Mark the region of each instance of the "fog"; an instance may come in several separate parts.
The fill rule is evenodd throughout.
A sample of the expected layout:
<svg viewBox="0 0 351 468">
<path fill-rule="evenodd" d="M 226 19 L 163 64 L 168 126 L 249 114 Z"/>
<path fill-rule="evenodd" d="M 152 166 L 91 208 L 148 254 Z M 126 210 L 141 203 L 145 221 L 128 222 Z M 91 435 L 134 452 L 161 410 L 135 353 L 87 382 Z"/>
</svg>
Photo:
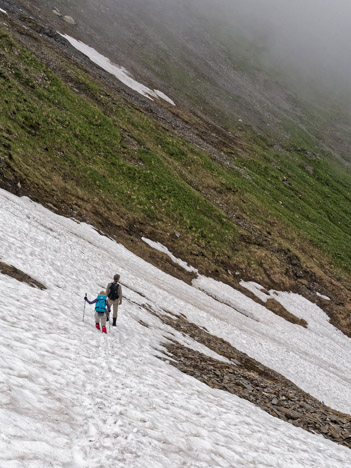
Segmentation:
<svg viewBox="0 0 351 468">
<path fill-rule="evenodd" d="M 206 3 L 213 14 L 238 28 L 251 39 L 262 42 L 273 55 L 286 64 L 299 68 L 312 76 L 331 80 L 335 80 L 335 84 L 342 84 L 351 90 L 351 2 L 347 0 L 243 0 L 217 0 L 219 4 L 215 8 L 211 7 L 210 2 L 197 1 L 197 8 L 204 7 Z"/>
<path fill-rule="evenodd" d="M 167 18 L 168 23 L 187 21 L 199 17 L 211 18 L 242 32 L 245 36 L 256 43 L 278 61 L 293 70 L 301 72 L 299 76 L 312 80 L 317 79 L 322 83 L 327 83 L 351 92 L 351 0 L 185 0 L 128 0 L 129 5 L 137 5 L 140 9 L 152 14 L 155 19 Z M 126 0 L 109 0 L 117 4 L 125 3 Z"/>
<path fill-rule="evenodd" d="M 162 47 L 167 39 L 166 35 L 158 36 L 157 23 L 172 32 L 179 41 L 192 39 L 198 34 L 197 46 L 202 37 L 203 28 L 211 19 L 218 31 L 221 26 L 233 28 L 234 33 L 239 32 L 258 45 L 264 59 L 271 59 L 287 70 L 290 78 L 306 86 L 316 83 L 329 84 L 328 91 L 333 90 L 342 96 L 343 100 L 351 102 L 351 0 L 99 0 L 81 0 L 74 2 L 67 0 L 50 0 L 51 4 L 67 5 L 75 9 L 74 13 L 85 12 L 87 22 L 89 14 L 94 23 L 97 11 L 107 5 L 108 17 L 104 17 L 103 28 L 112 30 L 111 37 L 116 36 L 119 44 L 124 44 L 127 51 L 130 44 L 136 44 L 141 50 L 141 44 L 137 44 L 138 37 L 145 38 L 145 30 L 155 28 L 148 35 Z M 123 54 L 123 45 L 116 53 Z M 193 31 L 193 36 L 186 33 Z"/>
</svg>

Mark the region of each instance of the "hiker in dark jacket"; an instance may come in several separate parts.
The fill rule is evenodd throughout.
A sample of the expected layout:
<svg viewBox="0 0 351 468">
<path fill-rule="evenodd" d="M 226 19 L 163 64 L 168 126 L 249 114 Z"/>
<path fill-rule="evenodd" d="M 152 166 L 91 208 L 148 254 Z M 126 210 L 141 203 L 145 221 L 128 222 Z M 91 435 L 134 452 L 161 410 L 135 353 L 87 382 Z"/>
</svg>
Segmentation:
<svg viewBox="0 0 351 468">
<path fill-rule="evenodd" d="M 106 319 L 108 320 L 110 310 L 110 306 L 104 291 L 101 291 L 97 297 L 93 301 L 89 301 L 86 296 L 84 300 L 90 304 L 95 304 L 95 316 L 96 327 L 99 331 L 101 322 L 101 328 L 103 333 L 107 333 L 106 324 Z"/>
<path fill-rule="evenodd" d="M 114 274 L 114 281 L 109 283 L 107 286 L 106 291 L 106 295 L 108 298 L 108 303 L 110 307 L 113 307 L 113 326 L 116 326 L 116 324 L 118 313 L 118 306 L 123 303 L 122 302 L 122 287 L 119 282 L 120 278 L 120 274 L 116 274 L 115 276 Z"/>
</svg>

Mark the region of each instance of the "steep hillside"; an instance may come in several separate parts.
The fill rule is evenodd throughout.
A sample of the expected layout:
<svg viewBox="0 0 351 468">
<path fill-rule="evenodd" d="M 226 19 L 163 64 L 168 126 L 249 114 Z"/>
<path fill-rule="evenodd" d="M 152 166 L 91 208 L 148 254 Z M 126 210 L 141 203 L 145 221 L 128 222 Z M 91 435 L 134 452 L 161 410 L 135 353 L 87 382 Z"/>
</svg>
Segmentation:
<svg viewBox="0 0 351 468">
<path fill-rule="evenodd" d="M 263 35 L 252 38 L 245 28 L 245 24 L 225 22 L 225 14 L 217 14 L 211 2 L 159 0 L 103 0 L 99 2 L 92 0 L 72 2 L 65 0 L 34 1 L 18 0 L 17 3 L 55 29 L 66 32 L 83 41 L 126 68 L 138 77 L 157 85 L 161 89 L 165 89 L 188 109 L 194 108 L 211 120 L 246 138 L 250 136 L 252 129 L 270 139 L 273 144 L 283 144 L 289 148 L 300 147 L 307 149 L 313 144 L 349 166 L 351 161 L 349 150 L 351 130 L 351 120 L 349 104 L 349 90 L 339 90 L 334 86 L 326 86 L 313 75 L 301 76 L 295 70 L 284 67 L 271 55 Z M 76 24 L 68 24 L 63 19 L 65 15 L 71 15 Z M 235 15 L 235 5 L 228 16 Z"/>
<path fill-rule="evenodd" d="M 60 16 L 38 6 L 41 2 L 16 2 L 0 1 L 0 7 L 8 10 L 8 15 L 1 13 L 1 89 L 3 109 L 0 116 L 1 186 L 16 193 L 30 196 L 56 211 L 90 223 L 172 274 L 190 280 L 192 275 L 182 271 L 164 256 L 156 254 L 139 239 L 143 236 L 160 241 L 203 273 L 237 286 L 240 279 L 254 279 L 264 286 L 298 291 L 326 308 L 334 324 L 351 335 L 350 303 L 349 299 L 351 264 L 350 242 L 351 174 L 317 143 L 315 136 L 295 125 L 294 119 L 286 120 L 282 128 L 291 128 L 288 137 L 282 140 L 272 137 L 281 130 L 263 134 L 259 116 L 251 125 L 237 125 L 229 131 L 218 114 L 213 107 L 214 91 L 226 101 L 226 85 L 212 82 L 208 95 L 203 81 L 198 84 L 199 95 L 193 94 L 191 86 L 184 95 L 184 86 L 177 88 L 170 67 L 163 79 L 152 83 L 151 67 L 143 80 L 171 95 L 176 107 L 160 100 L 155 103 L 131 91 L 74 49 L 55 29 L 74 35 L 75 25 L 67 25 Z M 130 64 L 138 79 L 141 75 L 143 62 L 134 68 L 140 57 L 136 54 L 122 65 Z M 93 27 L 85 23 L 76 30 L 79 39 Z M 112 57 L 110 43 L 101 40 L 101 51 Z M 258 104 L 263 89 L 259 87 L 251 102 Z M 20 4 L 28 7 L 33 16 L 18 8 Z M 262 73 L 251 75 L 251 86 Z M 186 61 L 173 54 L 176 64 Z M 96 30 L 92 36 L 96 45 L 99 41 Z M 213 76 L 203 71 L 206 83 Z M 317 293 L 331 297 L 327 303 Z M 193 56 L 188 49 L 185 53 L 190 60 Z M 161 85 L 169 81 L 169 91 Z M 277 115 L 274 105 L 272 125 Z M 206 62 L 214 67 L 211 56 Z M 190 103 L 198 106 L 190 112 Z M 63 10 L 64 1 L 56 4 Z M 210 98 L 206 104 L 203 93 Z M 248 110 L 249 100 L 243 107 Z"/>
<path fill-rule="evenodd" d="M 351 437 L 350 340 L 331 325 L 322 310 L 299 295 L 276 291 L 264 292 L 257 284 L 245 283 L 259 297 L 273 298 L 309 323 L 307 328 L 291 324 L 227 285 L 199 275 L 191 286 L 164 273 L 133 254 L 120 244 L 100 234 L 91 226 L 57 215 L 26 198 L 20 198 L 0 189 L 0 234 L 3 260 L 0 264 L 0 293 L 5 299 L 0 310 L 1 342 L 0 464 L 2 468 L 13 466 L 28 468 L 148 468 L 152 467 L 193 468 L 272 468 L 303 467 L 348 468 L 351 463 Z M 83 303 L 84 292 L 91 301 L 117 270 L 121 274 L 123 301 L 119 308 L 117 327 L 109 326 L 106 335 L 95 329 L 93 307 Z"/>
</svg>

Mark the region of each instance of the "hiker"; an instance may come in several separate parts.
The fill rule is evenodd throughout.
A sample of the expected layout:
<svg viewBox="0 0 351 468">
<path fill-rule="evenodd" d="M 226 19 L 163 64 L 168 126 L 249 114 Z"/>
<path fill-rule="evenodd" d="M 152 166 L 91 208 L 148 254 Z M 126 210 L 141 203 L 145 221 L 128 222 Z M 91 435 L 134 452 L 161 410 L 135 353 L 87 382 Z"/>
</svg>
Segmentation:
<svg viewBox="0 0 351 468">
<path fill-rule="evenodd" d="M 106 324 L 106 320 L 108 320 L 110 310 L 110 306 L 104 291 L 101 291 L 97 297 L 93 301 L 89 301 L 85 295 L 85 301 L 91 304 L 95 304 L 95 316 L 96 328 L 100 331 L 100 321 L 101 325 L 102 333 L 107 333 Z"/>
<path fill-rule="evenodd" d="M 106 291 L 106 295 L 108 298 L 108 303 L 110 307 L 113 307 L 113 326 L 116 326 L 117 317 L 118 313 L 118 305 L 122 304 L 122 288 L 119 282 L 120 278 L 120 274 L 115 274 L 114 277 L 114 281 L 109 283 L 107 286 Z"/>
</svg>

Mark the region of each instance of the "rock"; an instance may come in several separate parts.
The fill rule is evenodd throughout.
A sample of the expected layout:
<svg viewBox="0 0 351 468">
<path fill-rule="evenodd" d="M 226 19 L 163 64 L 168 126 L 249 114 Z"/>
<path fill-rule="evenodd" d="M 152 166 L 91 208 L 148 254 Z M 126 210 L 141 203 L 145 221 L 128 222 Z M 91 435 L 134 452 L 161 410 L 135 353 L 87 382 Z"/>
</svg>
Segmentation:
<svg viewBox="0 0 351 468">
<path fill-rule="evenodd" d="M 66 22 L 70 24 L 75 25 L 76 23 L 74 19 L 70 16 L 65 16 L 64 15 L 63 20 Z"/>
<path fill-rule="evenodd" d="M 180 315 L 170 318 L 168 314 L 155 313 L 151 308 L 144 308 L 185 336 L 189 336 L 221 355 L 232 361 L 231 364 L 221 362 L 179 344 L 175 339 L 165 345 L 169 356 L 173 360 L 169 362 L 181 371 L 198 379 L 211 387 L 229 392 L 249 401 L 268 413 L 314 434 L 319 434 L 326 438 L 351 448 L 351 417 L 333 410 L 295 386 L 282 376 L 260 364 L 245 354 L 238 351 L 229 343 L 211 334 L 200 327 L 188 321 L 186 317 Z"/>
<path fill-rule="evenodd" d="M 60 17 L 62 17 L 62 14 L 56 9 L 58 8 L 54 8 L 52 11 L 54 14 Z"/>
<path fill-rule="evenodd" d="M 252 390 L 253 392 L 253 387 L 245 382 L 244 381 L 240 381 L 240 384 L 246 388 L 247 390 L 251 392 Z"/>
<path fill-rule="evenodd" d="M 313 407 L 309 404 L 305 402 L 302 402 L 301 405 L 303 408 L 310 412 L 314 412 L 315 411 Z"/>
<path fill-rule="evenodd" d="M 303 423 L 297 420 L 293 420 L 295 421 L 292 421 L 292 424 L 296 427 L 304 428 L 304 427 Z"/>
<path fill-rule="evenodd" d="M 278 407 L 277 409 L 286 416 L 287 419 L 296 420 L 300 418 L 301 416 L 300 414 L 294 411 L 287 408 L 282 407 Z"/>
<path fill-rule="evenodd" d="M 335 428 L 331 427 L 329 429 L 329 433 L 333 438 L 338 440 L 339 439 L 341 438 L 341 435 Z"/>
<path fill-rule="evenodd" d="M 231 363 L 235 365 L 240 365 L 240 362 L 239 361 L 235 359 L 231 359 Z"/>
<path fill-rule="evenodd" d="M 333 415 L 333 414 L 329 416 L 329 420 L 334 423 L 339 423 L 344 424 L 348 422 L 346 421 L 345 420 L 341 418 L 336 415 Z"/>
</svg>

